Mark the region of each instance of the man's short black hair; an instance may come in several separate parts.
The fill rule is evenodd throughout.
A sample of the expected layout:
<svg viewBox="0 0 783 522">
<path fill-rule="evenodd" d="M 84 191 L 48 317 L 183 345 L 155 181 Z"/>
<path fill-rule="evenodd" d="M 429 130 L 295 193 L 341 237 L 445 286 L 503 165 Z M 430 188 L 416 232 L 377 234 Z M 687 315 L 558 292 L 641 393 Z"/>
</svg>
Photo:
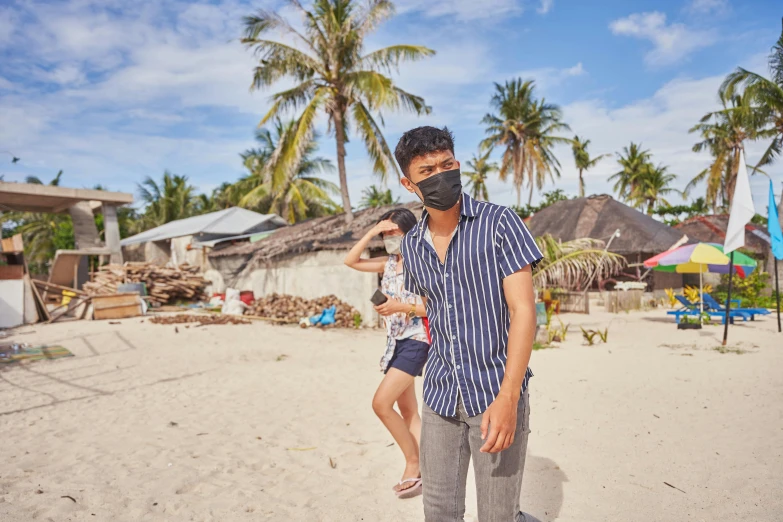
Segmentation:
<svg viewBox="0 0 783 522">
<path fill-rule="evenodd" d="M 453 135 L 446 126 L 442 129 L 429 126 L 422 126 L 408 131 L 403 134 L 398 143 L 395 150 L 395 156 L 400 168 L 405 176 L 409 177 L 408 169 L 414 158 L 432 153 L 444 151 L 449 151 L 454 155 L 454 140 Z"/>
</svg>

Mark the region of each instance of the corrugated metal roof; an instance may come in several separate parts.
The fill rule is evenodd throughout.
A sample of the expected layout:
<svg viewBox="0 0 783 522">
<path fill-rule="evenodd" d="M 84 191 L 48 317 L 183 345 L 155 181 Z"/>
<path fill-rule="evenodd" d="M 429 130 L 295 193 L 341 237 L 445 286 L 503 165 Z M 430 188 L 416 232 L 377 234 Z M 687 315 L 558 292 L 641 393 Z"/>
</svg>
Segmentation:
<svg viewBox="0 0 783 522">
<path fill-rule="evenodd" d="M 171 222 L 127 238 L 121 241 L 122 246 L 153 241 L 160 241 L 178 237 L 202 234 L 212 236 L 235 236 L 247 233 L 265 223 L 276 226 L 285 226 L 286 222 L 275 214 L 262 214 L 238 207 L 234 207 L 227 209 Z"/>
</svg>

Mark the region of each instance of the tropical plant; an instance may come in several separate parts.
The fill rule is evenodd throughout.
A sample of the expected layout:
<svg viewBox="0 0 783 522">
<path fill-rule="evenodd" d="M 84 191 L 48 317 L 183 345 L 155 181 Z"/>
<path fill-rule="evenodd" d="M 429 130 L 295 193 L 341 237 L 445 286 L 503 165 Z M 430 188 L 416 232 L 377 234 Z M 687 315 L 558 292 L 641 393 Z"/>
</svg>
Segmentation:
<svg viewBox="0 0 783 522">
<path fill-rule="evenodd" d="M 758 120 L 772 126 L 767 129 L 759 129 L 759 136 L 773 139 L 757 164 L 757 168 L 772 163 L 783 150 L 783 29 L 779 38 L 772 48 L 768 61 L 770 75 L 769 79 L 740 67 L 726 78 L 720 89 L 722 98 L 732 98 L 738 88 L 744 87 L 747 95 L 755 104 L 758 115 Z"/>
<path fill-rule="evenodd" d="M 504 149 L 499 171 L 500 179 L 504 181 L 511 177 L 517 194 L 517 206 L 521 206 L 521 189 L 525 182 L 529 182 L 530 190 L 528 204 L 532 203 L 534 187 L 541 190 L 548 177 L 554 182 L 554 177 L 560 177 L 560 164 L 553 152 L 554 145 L 570 143 L 569 139 L 555 135 L 558 131 L 570 130 L 569 126 L 563 122 L 561 109 L 557 105 L 547 103 L 544 98 L 537 100 L 535 94 L 535 82 L 531 80 L 513 79 L 502 85 L 495 83 L 495 93 L 491 99 L 491 104 L 497 114 L 486 114 L 481 123 L 487 125 L 486 131 L 487 137 L 480 145 L 485 150 L 495 147 Z"/>
<path fill-rule="evenodd" d="M 595 343 L 595 338 L 598 334 L 598 331 L 591 329 L 586 329 L 580 326 L 582 333 L 583 339 L 587 342 L 588 346 L 593 346 Z"/>
<path fill-rule="evenodd" d="M 683 290 L 683 294 L 690 302 L 695 303 L 701 302 L 701 298 L 702 294 L 699 287 L 690 286 L 686 286 Z M 702 288 L 704 293 L 711 293 L 713 289 L 710 284 L 704 284 Z"/>
<path fill-rule="evenodd" d="M 241 206 L 278 214 L 291 224 L 304 219 L 335 213 L 336 206 L 329 196 L 338 192 L 338 186 L 317 176 L 334 170 L 330 160 L 316 156 L 318 134 L 314 132 L 297 140 L 293 137 L 297 131 L 297 122 L 293 121 L 284 122 L 275 118 L 273 130 L 263 128 L 259 130 L 256 136 L 262 147 L 249 150 L 242 155 L 245 165 L 250 171 L 250 175 L 239 181 L 239 189 L 248 190 L 238 202 Z M 290 148 L 297 147 L 301 149 L 297 154 L 291 154 Z"/>
<path fill-rule="evenodd" d="M 642 150 L 642 145 L 631 142 L 629 146 L 624 147 L 623 152 L 617 154 L 617 162 L 621 166 L 621 170 L 610 176 L 609 181 L 615 181 L 613 189 L 619 197 L 627 201 L 631 200 L 637 192 L 637 188 L 640 184 L 643 177 L 647 174 L 651 160 L 651 154 L 649 150 Z"/>
<path fill-rule="evenodd" d="M 699 197 L 694 200 L 688 205 L 659 205 L 654 212 L 655 215 L 662 217 L 665 223 L 670 226 L 675 226 L 681 222 L 680 216 L 685 215 L 685 220 L 697 216 L 701 216 L 708 215 L 711 211 L 704 197 Z"/>
<path fill-rule="evenodd" d="M 47 184 L 50 186 L 59 186 L 63 174 L 63 170 L 59 170 L 55 177 Z M 44 183 L 41 179 L 36 176 L 31 176 L 25 177 L 25 183 L 31 184 L 44 185 Z"/>
<path fill-rule="evenodd" d="M 525 204 L 527 205 L 521 207 L 515 205 L 510 208 L 521 217 L 525 219 L 546 208 L 560 201 L 567 201 L 569 198 L 562 189 L 557 189 L 553 191 L 543 193 L 543 200 L 537 205 Z"/>
<path fill-rule="evenodd" d="M 673 289 L 671 288 L 666 288 L 665 291 L 666 295 L 668 299 L 669 308 L 674 308 L 677 304 L 678 303 L 677 299 L 677 295 Z"/>
<path fill-rule="evenodd" d="M 689 132 L 700 134 L 703 139 L 692 147 L 694 152 L 708 151 L 714 157 L 711 165 L 698 174 L 686 187 L 687 193 L 701 183 L 706 181 L 706 200 L 716 213 L 719 208 L 729 208 L 732 199 L 740 164 L 740 154 L 744 149 L 744 140 L 753 140 L 768 133 L 760 130 L 763 126 L 763 115 L 753 107 L 750 93 L 730 96 L 725 92 L 721 100 L 723 109 L 705 115 Z"/>
<path fill-rule="evenodd" d="M 288 0 L 288 4 L 304 18 L 304 34 L 276 12 L 263 10 L 244 18 L 244 36 L 241 41 L 259 57 L 251 89 L 258 90 L 269 87 L 282 78 L 291 78 L 298 84 L 273 96 L 273 105 L 261 121 L 262 125 L 290 110 L 303 109 L 291 133 L 291 144 L 285 164 L 296 164 L 313 134 L 317 113 L 322 110 L 328 118 L 330 130 L 335 133 L 338 169 L 343 207 L 348 222 L 353 220 L 345 162 L 345 146 L 351 126 L 355 128 L 373 162 L 374 171 L 384 179 L 389 172 L 399 173 L 391 152 L 381 131 L 382 115 L 377 122 L 373 115 L 383 110 L 408 110 L 418 114 L 429 113 L 430 109 L 422 98 L 398 88 L 389 76 L 402 62 L 418 60 L 433 55 L 434 51 L 425 47 L 405 44 L 396 45 L 365 53 L 364 48 L 365 40 L 379 25 L 394 14 L 394 6 L 390 0 L 371 0 L 361 7 L 357 0 L 314 0 L 311 10 L 305 9 L 298 0 Z M 283 33 L 296 41 L 290 45 L 268 39 L 273 33 Z"/>
<path fill-rule="evenodd" d="M 581 290 L 592 280 L 594 274 L 603 279 L 619 272 L 625 265 L 625 258 L 616 254 L 604 251 L 604 243 L 599 240 L 585 238 L 562 242 L 547 234 L 536 238 L 536 243 L 544 256 L 534 274 L 534 284 L 541 289 L 550 286 Z"/>
<path fill-rule="evenodd" d="M 638 208 L 646 207 L 646 211 L 648 215 L 652 215 L 656 207 L 662 204 L 670 207 L 670 203 L 664 197 L 669 194 L 676 193 L 682 195 L 682 192 L 669 186 L 677 176 L 668 172 L 668 167 L 661 165 L 655 167 L 650 164 L 641 178 L 631 197 L 633 204 Z"/>
<path fill-rule="evenodd" d="M 394 205 L 399 203 L 399 199 L 393 197 L 391 189 L 384 190 L 375 185 L 371 185 L 362 191 L 363 197 L 360 203 L 360 208 L 375 208 L 385 206 Z"/>
<path fill-rule="evenodd" d="M 145 205 L 145 209 L 141 217 L 142 225 L 144 229 L 152 228 L 173 221 L 197 215 L 198 207 L 198 199 L 195 193 L 195 188 L 189 184 L 187 176 L 171 174 L 169 171 L 165 171 L 161 180 L 160 184 L 148 176 L 138 187 L 139 196 Z"/>
<path fill-rule="evenodd" d="M 482 154 L 474 154 L 472 158 L 466 165 L 468 169 L 461 173 L 469 179 L 466 186 L 473 198 L 479 200 L 488 201 L 489 197 L 487 187 L 487 181 L 489 174 L 499 171 L 496 163 L 490 161 L 489 156 L 493 150 L 489 149 Z"/>
<path fill-rule="evenodd" d="M 594 167 L 603 159 L 612 155 L 604 154 L 591 158 L 587 149 L 592 140 L 585 140 L 576 135 L 571 142 L 575 165 L 579 174 L 579 197 L 585 197 L 585 184 L 583 174 L 586 171 Z"/>
</svg>

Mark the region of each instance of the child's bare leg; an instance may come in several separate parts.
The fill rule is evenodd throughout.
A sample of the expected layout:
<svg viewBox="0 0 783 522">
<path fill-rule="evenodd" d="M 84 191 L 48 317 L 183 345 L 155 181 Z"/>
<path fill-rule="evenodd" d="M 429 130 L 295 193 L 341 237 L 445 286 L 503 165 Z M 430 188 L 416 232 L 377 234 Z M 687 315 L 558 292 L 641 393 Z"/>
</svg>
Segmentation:
<svg viewBox="0 0 783 522">
<path fill-rule="evenodd" d="M 395 368 L 390 368 L 376 392 L 372 402 L 373 410 L 389 431 L 405 456 L 406 466 L 402 479 L 419 477 L 420 473 L 419 462 L 419 448 L 418 441 L 411 432 L 409 426 L 400 414 L 395 411 L 393 406 L 408 388 L 413 388 L 414 377 Z M 404 490 L 413 485 L 409 483 L 398 487 L 397 490 Z"/>
</svg>

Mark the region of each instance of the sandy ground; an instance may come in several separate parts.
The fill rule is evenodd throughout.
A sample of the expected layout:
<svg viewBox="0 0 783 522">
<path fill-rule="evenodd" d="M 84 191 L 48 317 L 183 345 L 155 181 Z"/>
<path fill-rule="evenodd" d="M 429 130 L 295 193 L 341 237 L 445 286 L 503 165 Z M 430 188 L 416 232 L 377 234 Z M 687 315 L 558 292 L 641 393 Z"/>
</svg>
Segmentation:
<svg viewBox="0 0 783 522">
<path fill-rule="evenodd" d="M 422 521 L 421 499 L 398 501 L 389 490 L 403 470 L 399 450 L 370 409 L 370 399 L 381 375 L 375 370 L 384 343 L 381 331 L 321 331 L 264 325 L 195 327 L 157 326 L 135 319 L 114 326 L 102 321 L 37 326 L 34 332 L 15 337 L 30 343 L 56 343 L 68 347 L 77 357 L 0 369 L 0 521 L 107 521 L 257 521 Z M 544 521 L 712 521 L 717 520 L 780 521 L 783 514 L 783 336 L 776 333 L 772 318 L 731 328 L 729 347 L 746 353 L 718 353 L 720 327 L 678 332 L 662 311 L 629 314 L 564 315 L 562 320 L 572 323 L 569 336 L 559 348 L 533 352 L 531 433 L 523 493 L 524 508 Z M 590 347 L 583 345 L 577 324 L 610 328 L 608 344 Z M 475 520 L 475 495 L 469 492 L 467 521 Z"/>
</svg>

